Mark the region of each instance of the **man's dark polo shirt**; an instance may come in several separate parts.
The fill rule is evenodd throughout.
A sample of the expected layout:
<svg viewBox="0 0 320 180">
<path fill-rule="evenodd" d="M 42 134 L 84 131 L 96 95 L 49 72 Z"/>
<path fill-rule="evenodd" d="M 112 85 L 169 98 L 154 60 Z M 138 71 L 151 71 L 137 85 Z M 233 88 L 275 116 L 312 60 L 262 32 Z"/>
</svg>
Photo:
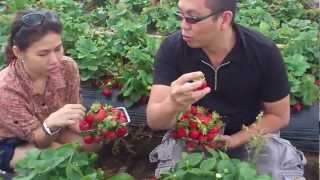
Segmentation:
<svg viewBox="0 0 320 180">
<path fill-rule="evenodd" d="M 231 51 L 225 58 L 222 63 L 218 68 L 214 69 L 208 57 L 202 49 L 196 48 L 190 48 L 182 38 L 180 30 L 170 35 L 163 41 L 155 59 L 154 84 L 160 84 L 170 86 L 171 82 L 175 80 L 183 74 L 196 71 L 202 71 L 212 91 L 202 99 L 195 104 L 204 106 L 219 113 L 225 117 L 226 127 L 225 134 L 229 135 L 241 130 L 243 124 L 248 125 L 254 122 L 258 113 L 262 108 L 262 102 L 273 102 L 281 99 L 285 97 L 289 94 L 289 89 L 287 76 L 283 60 L 279 51 L 275 44 L 260 34 L 239 25 L 234 25 L 237 39 L 235 45 Z"/>
</svg>

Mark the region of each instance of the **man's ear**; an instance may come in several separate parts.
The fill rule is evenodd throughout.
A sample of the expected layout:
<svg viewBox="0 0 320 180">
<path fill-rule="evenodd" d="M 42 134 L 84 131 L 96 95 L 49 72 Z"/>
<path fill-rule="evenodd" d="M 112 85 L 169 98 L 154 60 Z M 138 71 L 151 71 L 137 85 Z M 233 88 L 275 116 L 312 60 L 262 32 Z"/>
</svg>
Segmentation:
<svg viewBox="0 0 320 180">
<path fill-rule="evenodd" d="M 18 48 L 15 44 L 12 48 L 12 51 L 15 56 L 17 59 L 21 59 L 22 58 L 22 54 L 20 48 L 19 50 L 19 46 Z"/>
<path fill-rule="evenodd" d="M 233 14 L 232 11 L 224 11 L 221 15 L 222 22 L 221 23 L 220 29 L 223 31 L 225 31 L 230 28 L 230 27 L 232 23 L 233 18 Z"/>
</svg>

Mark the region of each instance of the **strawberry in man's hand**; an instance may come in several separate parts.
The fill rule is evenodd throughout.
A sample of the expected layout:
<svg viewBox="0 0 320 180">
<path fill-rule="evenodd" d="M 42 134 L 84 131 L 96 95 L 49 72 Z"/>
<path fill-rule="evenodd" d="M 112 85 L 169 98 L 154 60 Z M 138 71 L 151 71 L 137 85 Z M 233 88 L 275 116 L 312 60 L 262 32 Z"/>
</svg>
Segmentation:
<svg viewBox="0 0 320 180">
<path fill-rule="evenodd" d="M 201 76 L 195 79 L 195 81 L 203 81 L 202 85 L 195 90 L 201 90 L 206 88 L 207 87 L 208 87 L 207 81 L 205 79 L 204 75 Z"/>
</svg>

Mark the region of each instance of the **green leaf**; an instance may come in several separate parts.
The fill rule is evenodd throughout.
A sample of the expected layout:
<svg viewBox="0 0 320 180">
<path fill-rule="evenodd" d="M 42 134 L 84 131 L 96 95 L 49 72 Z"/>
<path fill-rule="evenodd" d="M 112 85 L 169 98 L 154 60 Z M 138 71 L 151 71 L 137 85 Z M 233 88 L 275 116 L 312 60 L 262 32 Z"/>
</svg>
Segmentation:
<svg viewBox="0 0 320 180">
<path fill-rule="evenodd" d="M 108 179 L 109 180 L 134 180 L 134 178 L 128 174 L 126 173 L 120 173 Z"/>
<path fill-rule="evenodd" d="M 200 167 L 200 169 L 206 170 L 208 171 L 213 170 L 216 164 L 216 159 L 212 158 L 209 158 L 201 162 Z"/>
<path fill-rule="evenodd" d="M 190 153 L 192 154 L 188 154 L 185 159 L 183 159 L 184 164 L 188 167 L 195 167 L 200 164 L 200 163 L 203 159 L 203 155 L 200 153 Z"/>
<path fill-rule="evenodd" d="M 81 178 L 81 174 L 82 174 L 79 168 L 75 167 L 71 164 L 69 164 L 66 168 L 66 175 L 69 180 L 79 180 Z"/>
</svg>

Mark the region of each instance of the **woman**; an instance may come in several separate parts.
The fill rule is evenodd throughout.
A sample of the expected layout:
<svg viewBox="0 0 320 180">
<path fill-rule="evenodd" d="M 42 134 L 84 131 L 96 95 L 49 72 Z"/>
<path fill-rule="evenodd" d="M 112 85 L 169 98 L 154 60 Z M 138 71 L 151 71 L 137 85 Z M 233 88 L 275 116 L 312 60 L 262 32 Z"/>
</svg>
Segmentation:
<svg viewBox="0 0 320 180">
<path fill-rule="evenodd" d="M 11 27 L 11 31 L 6 49 L 6 62 L 8 66 L 0 72 L 0 153 L 0 169 L 11 173 L 17 161 L 23 158 L 27 151 L 34 147 L 39 148 L 56 147 L 60 144 L 66 143 L 80 138 L 79 134 L 78 123 L 85 115 L 85 109 L 80 103 L 79 86 L 80 80 L 77 65 L 71 58 L 64 56 L 64 51 L 61 39 L 62 26 L 58 18 L 54 13 L 47 11 L 29 11 L 18 13 Z M 84 149 L 97 151 L 100 147 L 92 145 L 83 145 Z"/>
</svg>

